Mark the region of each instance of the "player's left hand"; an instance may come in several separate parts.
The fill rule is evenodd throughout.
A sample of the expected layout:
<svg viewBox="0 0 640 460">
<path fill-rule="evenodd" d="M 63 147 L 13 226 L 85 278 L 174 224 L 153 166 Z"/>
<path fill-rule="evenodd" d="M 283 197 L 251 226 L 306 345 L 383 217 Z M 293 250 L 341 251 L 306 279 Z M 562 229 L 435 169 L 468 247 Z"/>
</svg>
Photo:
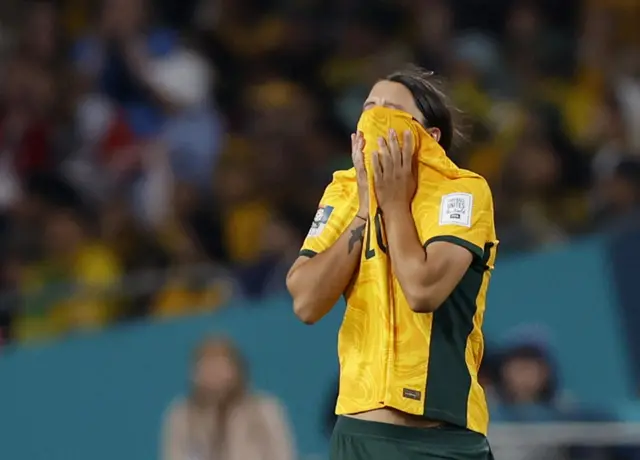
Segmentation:
<svg viewBox="0 0 640 460">
<path fill-rule="evenodd" d="M 397 134 L 394 130 L 390 130 L 388 141 L 381 137 L 378 141 L 378 149 L 373 155 L 374 187 L 378 203 L 383 212 L 395 206 L 405 207 L 409 206 L 415 194 L 417 186 L 416 170 L 413 159 L 414 148 L 413 137 L 410 131 L 406 131 L 403 135 L 403 144 L 401 149 Z"/>
</svg>

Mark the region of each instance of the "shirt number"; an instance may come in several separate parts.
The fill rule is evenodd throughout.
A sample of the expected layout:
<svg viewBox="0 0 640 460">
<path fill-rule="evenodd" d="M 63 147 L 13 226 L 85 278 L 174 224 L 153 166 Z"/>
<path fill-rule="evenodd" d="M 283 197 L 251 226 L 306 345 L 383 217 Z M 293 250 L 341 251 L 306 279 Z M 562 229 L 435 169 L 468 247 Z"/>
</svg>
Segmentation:
<svg viewBox="0 0 640 460">
<path fill-rule="evenodd" d="M 365 244 L 365 259 L 368 260 L 376 256 L 376 250 L 371 246 L 372 236 L 371 234 L 375 231 L 375 237 L 378 247 L 382 253 L 387 254 L 387 246 L 385 240 L 382 222 L 382 212 L 379 206 L 373 220 L 373 226 L 369 220 Z"/>
</svg>

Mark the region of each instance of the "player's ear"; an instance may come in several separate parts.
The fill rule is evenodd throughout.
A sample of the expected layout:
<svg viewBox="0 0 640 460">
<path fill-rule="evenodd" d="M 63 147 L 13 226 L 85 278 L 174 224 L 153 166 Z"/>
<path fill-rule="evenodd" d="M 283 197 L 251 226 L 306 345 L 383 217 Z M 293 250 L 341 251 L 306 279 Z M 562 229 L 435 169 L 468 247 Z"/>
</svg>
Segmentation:
<svg viewBox="0 0 640 460">
<path fill-rule="evenodd" d="M 439 143 L 441 136 L 441 132 L 439 128 L 438 128 L 432 127 L 434 128 L 427 128 L 427 132 L 433 137 L 435 141 Z"/>
</svg>

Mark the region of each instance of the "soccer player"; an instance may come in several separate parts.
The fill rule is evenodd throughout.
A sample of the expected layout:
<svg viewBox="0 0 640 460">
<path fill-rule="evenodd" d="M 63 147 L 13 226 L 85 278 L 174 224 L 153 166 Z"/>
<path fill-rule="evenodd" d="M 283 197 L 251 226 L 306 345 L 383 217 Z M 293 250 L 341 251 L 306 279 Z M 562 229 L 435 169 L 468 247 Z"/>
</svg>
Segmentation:
<svg viewBox="0 0 640 460">
<path fill-rule="evenodd" d="M 491 193 L 484 178 L 459 168 L 444 154 L 452 145 L 455 130 L 447 100 L 429 72 L 413 69 L 393 74 L 375 84 L 365 102 L 357 133 L 352 136 L 353 169 L 336 172 L 322 199 L 299 257 L 287 275 L 287 286 L 293 298 L 294 312 L 304 322 L 311 325 L 328 313 L 342 294 L 347 305 L 339 335 L 340 386 L 336 410 L 338 417 L 331 441 L 331 460 L 410 460 L 414 459 L 487 460 L 493 458 L 486 438 L 488 414 L 485 396 L 477 376 L 484 348 L 482 326 L 487 288 L 495 256 L 496 241 Z"/>
</svg>

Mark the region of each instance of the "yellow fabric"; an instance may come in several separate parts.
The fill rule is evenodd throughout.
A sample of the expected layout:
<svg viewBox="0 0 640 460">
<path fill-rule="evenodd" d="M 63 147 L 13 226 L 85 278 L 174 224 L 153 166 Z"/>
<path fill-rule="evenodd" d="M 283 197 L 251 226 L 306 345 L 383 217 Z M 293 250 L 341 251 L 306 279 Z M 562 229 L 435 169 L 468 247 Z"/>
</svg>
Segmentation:
<svg viewBox="0 0 640 460">
<path fill-rule="evenodd" d="M 89 244 L 80 249 L 69 268 L 61 270 L 52 269 L 58 274 L 51 278 L 52 268 L 47 264 L 32 268 L 29 272 L 23 287 L 26 301 L 24 311 L 16 320 L 15 331 L 18 340 L 24 341 L 45 339 L 75 330 L 97 329 L 107 324 L 115 315 L 115 302 L 105 291 L 119 279 L 120 268 L 113 254 L 102 246 Z"/>
<path fill-rule="evenodd" d="M 261 248 L 261 241 L 259 237 L 260 231 L 265 228 L 267 221 L 269 220 L 270 214 L 268 207 L 262 201 L 256 200 L 240 204 L 231 209 L 227 215 L 225 221 L 225 237 L 231 260 L 235 262 L 250 262 L 254 260 L 259 256 Z"/>
<path fill-rule="evenodd" d="M 402 133 L 407 130 L 411 131 L 414 141 L 414 146 L 417 153 L 419 166 L 418 170 L 421 188 L 426 191 L 426 181 L 440 179 L 440 180 L 465 178 L 470 178 L 483 180 L 479 175 L 457 167 L 446 155 L 442 149 L 434 140 L 428 132 L 406 112 L 384 107 L 375 107 L 364 112 L 358 123 L 358 131 L 363 132 L 365 139 L 364 157 L 370 181 L 371 191 L 373 191 L 373 168 L 371 167 L 372 155 L 378 148 L 377 138 L 382 137 L 388 138 L 389 129 L 394 129 L 398 134 L 402 146 Z M 372 194 L 371 206 L 376 208 L 375 199 L 375 194 Z"/>
<path fill-rule="evenodd" d="M 579 70 L 579 74 L 575 84 L 567 88 L 566 95 L 561 108 L 566 128 L 572 139 L 577 143 L 589 143 L 594 121 L 596 119 L 602 103 L 604 95 L 604 79 L 600 69 L 592 69 L 584 67 Z"/>
<path fill-rule="evenodd" d="M 379 136 L 386 137 L 390 127 L 401 133 L 408 128 L 413 133 L 418 157 L 418 190 L 411 206 L 421 242 L 442 239 L 464 246 L 476 255 L 473 267 L 479 268 L 477 290 L 470 301 L 475 305 L 453 303 L 441 306 L 446 316 L 467 315 L 469 330 L 460 342 L 466 345 L 444 366 L 431 360 L 432 356 L 443 355 L 449 345 L 440 343 L 442 325 L 433 326 L 437 314 L 417 314 L 412 312 L 392 271 L 390 261 L 386 254 L 383 220 L 380 216 L 372 186 L 369 226 L 359 268 L 349 291 L 345 293 L 347 307 L 339 335 L 338 351 L 341 368 L 340 392 L 336 409 L 337 414 L 355 413 L 385 407 L 392 407 L 405 412 L 465 426 L 472 430 L 487 434 L 488 414 L 484 393 L 477 380 L 484 344 L 481 328 L 485 307 L 486 291 L 495 255 L 494 251 L 486 252 L 496 241 L 493 219 L 493 206 L 489 187 L 481 176 L 459 168 L 447 158 L 443 150 L 424 129 L 406 113 L 386 108 L 375 108 L 364 112 L 358 127 L 364 133 L 366 141 L 365 158 L 372 184 L 371 158 Z M 302 254 L 319 253 L 331 246 L 353 219 L 357 208 L 357 188 L 355 173 L 352 169 L 336 173 L 321 201 L 318 216 L 329 206 L 332 210 L 326 222 L 307 237 L 302 248 Z M 442 198 L 451 193 L 469 193 L 472 198 L 469 226 L 438 224 Z M 448 379 L 449 369 L 461 369 L 466 378 L 452 377 L 451 388 L 467 385 L 454 402 L 427 387 L 427 380 Z M 466 408 L 460 414 L 459 407 Z"/>
<path fill-rule="evenodd" d="M 161 318 L 169 318 L 193 313 L 216 310 L 226 298 L 225 291 L 221 285 L 207 286 L 201 289 L 192 289 L 177 281 L 172 282 L 159 293 L 154 303 L 154 315 Z"/>
</svg>

